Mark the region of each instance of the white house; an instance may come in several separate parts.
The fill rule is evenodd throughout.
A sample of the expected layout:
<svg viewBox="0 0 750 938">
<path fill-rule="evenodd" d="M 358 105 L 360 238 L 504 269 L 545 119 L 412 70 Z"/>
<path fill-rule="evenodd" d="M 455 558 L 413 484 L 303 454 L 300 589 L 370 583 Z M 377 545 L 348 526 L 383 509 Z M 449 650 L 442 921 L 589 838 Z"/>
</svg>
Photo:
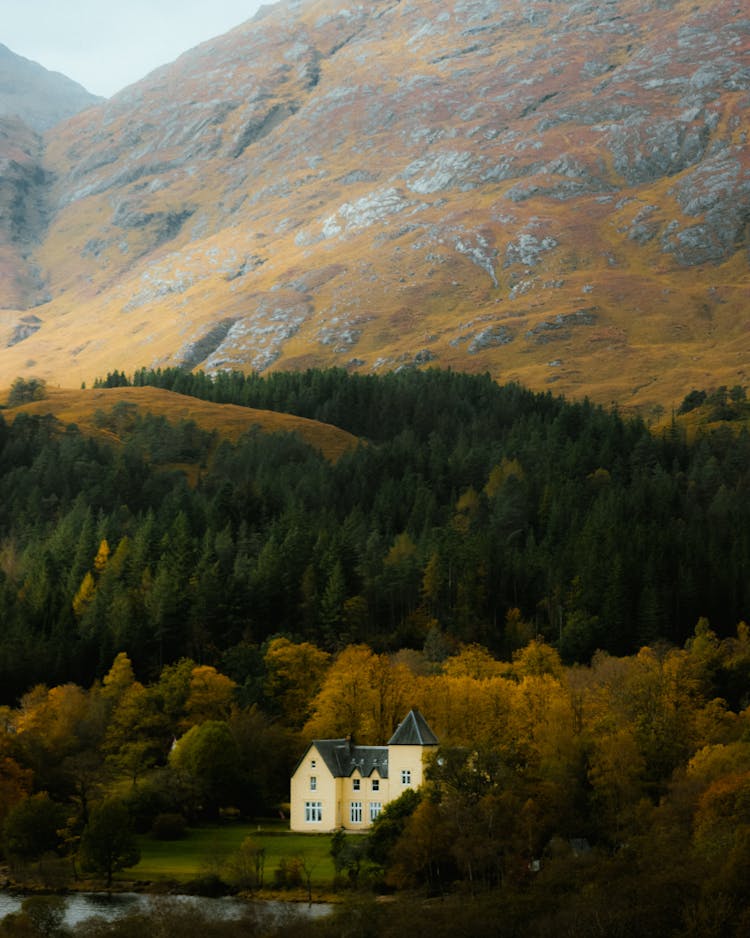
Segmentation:
<svg viewBox="0 0 750 938">
<path fill-rule="evenodd" d="M 385 746 L 359 746 L 346 739 L 314 740 L 301 758 L 291 778 L 291 798 L 290 829 L 299 832 L 330 832 L 341 828 L 356 831 L 366 830 L 387 803 L 398 797 L 408 788 L 418 788 L 423 782 L 423 763 L 425 754 L 438 748 L 438 740 L 419 710 L 412 709 Z"/>
</svg>

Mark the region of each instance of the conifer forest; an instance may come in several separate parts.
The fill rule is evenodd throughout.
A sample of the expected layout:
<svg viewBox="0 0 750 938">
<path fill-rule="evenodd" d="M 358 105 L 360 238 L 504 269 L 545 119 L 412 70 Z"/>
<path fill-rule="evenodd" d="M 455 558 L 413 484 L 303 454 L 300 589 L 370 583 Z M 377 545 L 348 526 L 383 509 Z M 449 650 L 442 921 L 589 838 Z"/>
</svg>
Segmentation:
<svg viewBox="0 0 750 938">
<path fill-rule="evenodd" d="M 470 375 L 434 370 L 363 377 L 340 370 L 246 375 L 144 370 L 99 378 L 98 387 L 153 386 L 214 402 L 295 414 L 347 430 L 359 442 L 333 459 L 295 435 L 252 431 L 234 442 L 185 420 L 176 424 L 121 403 L 95 414 L 96 434 L 21 410 L 0 412 L 0 822 L 5 863 L 21 871 L 48 854 L 74 858 L 107 876 L 130 865 L 127 843 L 114 867 L 97 858 L 97 833 L 104 825 L 144 833 L 167 816 L 191 825 L 217 821 L 229 809 L 251 820 L 283 811 L 291 771 L 310 738 L 350 736 L 364 744 L 384 742 L 410 707 L 420 707 L 442 744 L 422 790 L 387 806 L 369 836 L 333 843 L 339 889 L 349 897 L 347 916 L 305 925 L 305 934 L 432 934 L 505 935 L 743 936 L 750 930 L 750 629 L 750 436 L 740 423 L 727 422 L 689 437 L 675 419 L 657 432 L 635 417 Z M 391 892 L 395 906 L 370 904 L 376 891 Z"/>
</svg>

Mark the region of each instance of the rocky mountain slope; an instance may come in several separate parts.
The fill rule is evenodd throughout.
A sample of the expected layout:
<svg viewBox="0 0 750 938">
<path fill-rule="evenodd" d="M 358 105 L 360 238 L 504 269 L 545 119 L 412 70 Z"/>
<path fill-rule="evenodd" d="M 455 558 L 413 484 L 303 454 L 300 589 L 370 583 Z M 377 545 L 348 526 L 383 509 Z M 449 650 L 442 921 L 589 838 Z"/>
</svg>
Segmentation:
<svg viewBox="0 0 750 938">
<path fill-rule="evenodd" d="M 455 0 L 437 5 L 429 0 L 281 0 L 236 30 L 200 46 L 104 103 L 59 125 L 39 144 L 28 140 L 17 170 L 32 174 L 17 211 L 29 218 L 44 205 L 44 227 L 12 276 L 0 269 L 0 374 L 33 373 L 67 385 L 119 368 L 164 364 L 243 370 L 338 365 L 365 370 L 427 365 L 491 372 L 497 378 L 647 409 L 670 405 L 691 388 L 750 383 L 749 283 L 750 165 L 747 142 L 750 95 L 750 15 L 737 0 Z M 3 211 L 1 239 L 16 252 L 23 238 Z"/>
<path fill-rule="evenodd" d="M 58 123 L 101 101 L 101 98 L 90 93 L 81 85 L 60 73 L 47 70 L 41 65 L 16 54 L 0 43 L 0 118 L 20 118 L 36 131 L 43 132 Z"/>
<path fill-rule="evenodd" d="M 0 118 L 0 293 L 2 305 L 22 307 L 43 297 L 43 289 L 33 262 L 33 251 L 46 226 L 46 175 L 42 166 L 43 140 L 19 118 Z M 29 336 L 29 326 L 40 321 L 31 310 L 15 317 L 9 344 L 13 343 Z"/>
</svg>

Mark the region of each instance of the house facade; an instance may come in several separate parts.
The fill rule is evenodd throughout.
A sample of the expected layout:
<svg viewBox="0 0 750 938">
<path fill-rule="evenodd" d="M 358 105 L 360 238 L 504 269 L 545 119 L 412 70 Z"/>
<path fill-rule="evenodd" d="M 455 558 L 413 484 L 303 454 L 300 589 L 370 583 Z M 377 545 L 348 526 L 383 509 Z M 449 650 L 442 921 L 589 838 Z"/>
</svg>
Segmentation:
<svg viewBox="0 0 750 938">
<path fill-rule="evenodd" d="M 417 789 L 422 783 L 424 756 L 438 747 L 437 738 L 420 712 L 413 708 L 401 723 L 387 744 L 380 746 L 359 746 L 344 738 L 338 739 L 314 740 L 303 755 L 291 778 L 290 813 L 290 829 L 297 832 L 331 832 L 341 828 L 354 831 L 367 830 L 386 804 L 400 796 L 407 788 Z"/>
</svg>

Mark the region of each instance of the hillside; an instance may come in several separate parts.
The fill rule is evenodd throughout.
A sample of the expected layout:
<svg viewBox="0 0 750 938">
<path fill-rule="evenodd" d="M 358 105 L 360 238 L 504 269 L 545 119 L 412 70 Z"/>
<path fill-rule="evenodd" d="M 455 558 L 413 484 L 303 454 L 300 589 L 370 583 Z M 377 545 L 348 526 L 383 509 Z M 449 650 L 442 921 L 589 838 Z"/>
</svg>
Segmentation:
<svg viewBox="0 0 750 938">
<path fill-rule="evenodd" d="M 42 166 L 43 144 L 41 137 L 19 118 L 0 118 L 0 288 L 4 305 L 35 305 L 51 298 L 45 293 L 33 256 L 34 249 L 43 235 L 46 225 L 46 205 L 47 197 L 45 172 Z M 13 316 L 10 332 L 4 337 L 3 346 L 11 347 L 29 336 L 41 325 L 42 320 L 30 309 Z"/>
<path fill-rule="evenodd" d="M 201 430 L 217 432 L 220 438 L 235 441 L 244 433 L 255 427 L 266 433 L 294 433 L 323 454 L 326 459 L 334 460 L 357 445 L 356 437 L 335 427 L 301 417 L 227 404 L 215 404 L 152 387 L 136 388 L 123 387 L 80 390 L 49 389 L 45 399 L 3 411 L 5 419 L 11 422 L 17 413 L 43 415 L 50 414 L 65 425 L 76 424 L 82 432 L 112 439 L 112 433 L 103 431 L 96 412 L 108 414 L 115 408 L 126 406 L 131 414 L 148 414 L 165 417 L 169 422 L 193 421 Z"/>
<path fill-rule="evenodd" d="M 335 370 L 207 377 L 171 369 L 134 374 L 135 388 L 54 393 L 38 409 L 80 422 L 80 429 L 21 409 L 0 411 L 0 826 L 5 890 L 27 896 L 21 909 L 0 922 L 0 938 L 68 932 L 60 926 L 60 892 L 92 888 L 112 871 L 90 851 L 91 837 L 118 836 L 118 889 L 157 891 L 166 899 L 178 889 L 290 900 L 320 884 L 339 893 L 342 911 L 321 923 L 261 920 L 213 919 L 205 923 L 181 903 L 155 909 L 153 934 L 216 936 L 457 935 L 514 938 L 638 936 L 746 938 L 749 930 L 747 872 L 750 853 L 750 435 L 721 428 L 691 442 L 675 425 L 655 435 L 642 420 L 474 375 L 432 369 L 366 376 Z M 249 433 L 234 442 L 142 412 L 192 415 L 192 403 L 142 386 L 145 380 L 169 382 L 210 396 L 326 415 L 369 440 L 342 459 L 330 461 L 292 435 Z M 335 746 L 309 751 L 310 740 L 356 740 L 356 748 L 382 744 L 414 707 L 428 720 L 441 748 L 425 762 L 424 787 L 409 753 L 350 767 L 356 782 L 333 789 L 328 774 Z M 680 408 L 688 417 L 748 407 L 744 390 L 690 393 Z M 88 938 L 143 933 L 147 921 L 140 907 L 129 918 L 75 925 Z M 283 830 L 296 797 L 321 799 L 305 823 L 314 850 Z M 321 838 L 341 797 L 350 821 L 370 836 Z M 144 853 L 124 850 L 132 824 Z M 14 382 L 13 398 L 41 390 Z M 306 783 L 289 791 L 289 779 L 299 768 Z M 174 469 L 189 460 L 194 477 Z"/>
<path fill-rule="evenodd" d="M 747 138 L 749 22 L 741 5 L 726 0 L 577 2 L 455 0 L 436 9 L 428 0 L 347 5 L 341 0 L 282 0 L 228 34 L 194 49 L 113 98 L 49 131 L 40 163 L 48 222 L 10 288 L 0 281 L 0 374 L 33 374 L 74 384 L 115 368 L 180 364 L 186 368 L 264 370 L 336 365 L 367 372 L 428 364 L 465 370 L 658 413 L 694 387 L 748 384 L 748 231 L 750 184 Z"/>
<path fill-rule="evenodd" d="M 90 93 L 83 86 L 64 75 L 50 71 L 39 64 L 16 54 L 0 42 L 0 118 L 20 118 L 30 127 L 39 132 L 45 131 L 62 121 L 101 101 L 100 97 Z"/>
<path fill-rule="evenodd" d="M 292 435 L 251 433 L 219 442 L 196 423 L 162 418 L 204 414 L 211 429 L 242 408 L 201 409 L 200 402 L 146 388 L 55 394 L 31 408 L 57 413 L 63 423 L 5 409 L 0 415 L 0 687 L 11 697 L 42 681 L 87 679 L 120 649 L 148 672 L 186 655 L 210 663 L 234 653 L 252 670 L 245 646 L 281 634 L 312 640 L 329 650 L 364 641 L 381 652 L 478 642 L 506 655 L 536 634 L 555 644 L 567 660 L 587 660 L 597 648 L 619 655 L 662 640 L 682 646 L 703 616 L 723 638 L 748 619 L 750 544 L 750 436 L 722 430 L 689 443 L 677 429 L 655 436 L 641 420 L 627 419 L 586 402 L 575 404 L 479 376 L 432 370 L 369 377 L 338 371 L 281 373 L 214 383 L 216 394 L 235 391 L 237 401 L 267 400 L 286 410 L 299 405 L 368 439 L 341 459 L 328 459 Z M 88 588 L 103 539 L 114 557 L 95 602 Z M 247 427 L 258 418 L 248 409 Z"/>
</svg>

